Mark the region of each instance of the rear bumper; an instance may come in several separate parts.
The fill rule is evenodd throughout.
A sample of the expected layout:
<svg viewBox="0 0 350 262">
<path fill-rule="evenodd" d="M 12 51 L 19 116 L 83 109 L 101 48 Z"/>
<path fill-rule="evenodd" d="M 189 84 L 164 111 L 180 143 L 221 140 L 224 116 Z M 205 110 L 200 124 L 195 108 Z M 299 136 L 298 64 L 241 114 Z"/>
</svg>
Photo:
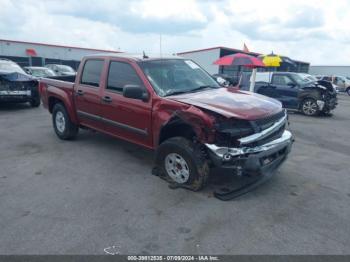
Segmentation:
<svg viewBox="0 0 350 262">
<path fill-rule="evenodd" d="M 206 144 L 210 158 L 216 167 L 233 169 L 238 175 L 243 175 L 247 174 L 252 175 L 266 175 L 271 173 L 278 168 L 278 167 L 287 157 L 291 149 L 293 141 L 292 135 L 289 131 L 285 130 L 281 137 L 263 145 L 255 147 L 244 147 L 236 148 L 218 147 L 212 144 Z"/>
</svg>

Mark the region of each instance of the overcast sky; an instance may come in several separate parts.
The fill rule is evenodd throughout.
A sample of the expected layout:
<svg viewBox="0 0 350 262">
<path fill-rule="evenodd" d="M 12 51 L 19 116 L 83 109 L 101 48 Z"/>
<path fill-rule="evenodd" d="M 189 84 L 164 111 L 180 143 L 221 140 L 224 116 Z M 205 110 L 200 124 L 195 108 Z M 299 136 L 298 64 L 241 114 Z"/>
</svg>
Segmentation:
<svg viewBox="0 0 350 262">
<path fill-rule="evenodd" d="M 247 0 L 168 0 L 96 0 L 92 1 L 74 0 L 0 0 L 0 39 L 18 40 L 126 51 L 138 54 L 144 50 L 149 53 L 159 53 L 159 35 L 162 34 L 162 53 L 172 53 L 216 46 L 224 46 L 241 49 L 244 42 L 251 51 L 266 53 L 273 51 L 299 60 L 308 61 L 316 65 L 350 65 L 350 0 L 260 0 L 255 1 Z"/>
</svg>

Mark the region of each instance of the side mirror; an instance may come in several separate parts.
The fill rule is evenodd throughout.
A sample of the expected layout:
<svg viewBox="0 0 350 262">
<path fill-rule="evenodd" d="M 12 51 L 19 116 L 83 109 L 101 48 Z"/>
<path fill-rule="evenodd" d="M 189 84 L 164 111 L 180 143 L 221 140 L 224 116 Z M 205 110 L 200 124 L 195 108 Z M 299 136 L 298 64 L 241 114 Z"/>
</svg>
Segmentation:
<svg viewBox="0 0 350 262">
<path fill-rule="evenodd" d="M 292 88 L 294 88 L 296 86 L 295 83 L 290 82 L 286 85 Z"/>
<path fill-rule="evenodd" d="M 131 85 L 125 85 L 123 89 L 123 96 L 129 98 L 143 100 L 141 101 L 147 102 L 149 98 L 149 95 L 147 91 L 142 87 L 138 85 L 133 85 L 129 84 Z"/>
</svg>

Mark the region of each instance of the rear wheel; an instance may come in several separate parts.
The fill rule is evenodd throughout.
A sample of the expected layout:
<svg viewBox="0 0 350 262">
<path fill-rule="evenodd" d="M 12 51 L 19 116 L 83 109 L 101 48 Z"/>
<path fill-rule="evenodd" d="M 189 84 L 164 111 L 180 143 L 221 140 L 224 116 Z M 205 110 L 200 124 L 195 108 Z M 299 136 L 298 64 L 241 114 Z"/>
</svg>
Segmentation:
<svg viewBox="0 0 350 262">
<path fill-rule="evenodd" d="M 54 105 L 52 116 L 53 124 L 55 132 L 60 139 L 66 140 L 73 139 L 75 138 L 77 134 L 79 129 L 78 126 L 73 123 L 70 119 L 65 107 L 60 103 L 58 103 Z"/>
<path fill-rule="evenodd" d="M 157 151 L 156 162 L 157 169 L 160 171 L 160 175 L 165 177 L 164 178 L 169 182 L 177 186 L 187 188 L 194 191 L 198 191 L 206 185 L 209 175 L 210 170 L 208 161 L 200 149 L 200 145 L 196 145 L 186 138 L 180 137 L 173 137 L 163 142 L 159 147 Z"/>
<path fill-rule="evenodd" d="M 313 116 L 318 115 L 319 111 L 317 103 L 315 99 L 311 98 L 308 98 L 304 100 L 301 105 L 301 110 L 304 115 Z"/>
<path fill-rule="evenodd" d="M 346 91 L 349 96 L 350 96 L 350 88 L 346 88 L 348 89 Z"/>
</svg>

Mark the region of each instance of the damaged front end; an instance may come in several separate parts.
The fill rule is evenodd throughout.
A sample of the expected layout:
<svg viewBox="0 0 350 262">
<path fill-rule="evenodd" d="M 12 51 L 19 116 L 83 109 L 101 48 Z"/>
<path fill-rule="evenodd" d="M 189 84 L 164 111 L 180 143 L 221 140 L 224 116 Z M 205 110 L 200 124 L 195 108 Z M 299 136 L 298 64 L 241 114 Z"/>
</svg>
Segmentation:
<svg viewBox="0 0 350 262">
<path fill-rule="evenodd" d="M 31 101 L 33 97 L 38 97 L 37 81 L 30 76 L 25 75 L 17 72 L 9 73 L 0 72 L 0 102 L 26 102 Z"/>
<path fill-rule="evenodd" d="M 217 135 L 215 143 L 209 144 L 205 144 L 208 149 L 209 156 L 214 166 L 222 168 L 230 168 L 237 176 L 247 176 L 256 178 L 254 182 L 250 182 L 246 185 L 238 189 L 221 192 L 215 192 L 216 197 L 223 200 L 228 200 L 248 192 L 268 179 L 286 158 L 290 151 L 293 140 L 292 134 L 286 128 L 288 122 L 288 118 L 286 110 L 282 110 L 281 112 L 269 117 L 252 121 L 231 119 L 222 119 L 216 123 L 215 127 Z"/>
</svg>

